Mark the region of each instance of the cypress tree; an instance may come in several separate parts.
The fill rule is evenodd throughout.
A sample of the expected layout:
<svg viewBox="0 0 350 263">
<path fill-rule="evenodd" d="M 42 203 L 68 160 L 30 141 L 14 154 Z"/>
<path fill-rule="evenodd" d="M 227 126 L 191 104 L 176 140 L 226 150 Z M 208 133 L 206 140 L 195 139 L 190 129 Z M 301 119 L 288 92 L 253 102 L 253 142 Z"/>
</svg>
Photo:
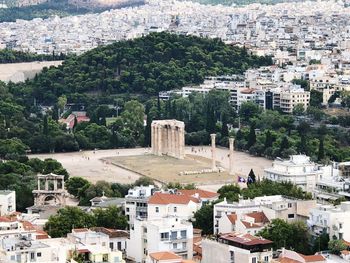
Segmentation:
<svg viewBox="0 0 350 263">
<path fill-rule="evenodd" d="M 222 116 L 222 126 L 221 133 L 222 137 L 228 137 L 229 133 L 227 119 L 227 114 L 224 112 Z"/>
<path fill-rule="evenodd" d="M 48 119 L 47 115 L 44 115 L 43 124 L 43 134 L 47 136 L 48 134 Z"/>
<path fill-rule="evenodd" d="M 247 142 L 247 149 L 248 149 L 256 143 L 255 125 L 253 123 L 250 127 L 250 131 L 248 135 Z"/>
<path fill-rule="evenodd" d="M 254 172 L 252 168 L 249 173 L 247 182 L 248 184 L 255 183 L 256 181 L 256 177 Z"/>
<path fill-rule="evenodd" d="M 209 134 L 217 132 L 216 131 L 216 119 L 214 110 L 212 106 L 210 104 L 207 108 L 207 116 L 206 129 Z"/>
<path fill-rule="evenodd" d="M 265 143 L 265 149 L 271 147 L 272 147 L 273 143 L 273 138 L 269 129 L 266 134 Z"/>
<path fill-rule="evenodd" d="M 289 142 L 287 136 L 284 136 L 282 140 L 280 145 L 279 154 L 281 155 L 284 150 L 289 148 Z"/>
<path fill-rule="evenodd" d="M 318 161 L 322 161 L 320 160 L 324 159 L 325 155 L 324 150 L 324 138 L 321 138 L 320 140 L 318 154 Z"/>
</svg>

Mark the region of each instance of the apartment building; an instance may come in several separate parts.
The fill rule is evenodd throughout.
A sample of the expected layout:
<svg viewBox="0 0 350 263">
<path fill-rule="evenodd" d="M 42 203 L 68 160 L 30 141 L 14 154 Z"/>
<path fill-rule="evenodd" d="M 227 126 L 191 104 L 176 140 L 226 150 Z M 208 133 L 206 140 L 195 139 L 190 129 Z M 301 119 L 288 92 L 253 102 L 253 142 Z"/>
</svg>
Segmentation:
<svg viewBox="0 0 350 263">
<path fill-rule="evenodd" d="M 164 193 L 158 192 L 149 198 L 148 205 L 148 220 L 150 220 L 172 216 L 172 217 L 176 217 L 187 220 L 191 219 L 196 211 L 200 209 L 201 206 L 201 202 L 198 195 L 193 196 L 176 193 Z"/>
<path fill-rule="evenodd" d="M 148 215 L 147 211 L 148 203 L 149 198 L 153 195 L 156 189 L 154 185 L 151 185 L 147 186 L 137 186 L 132 189 L 129 189 L 128 193 L 125 197 L 125 214 L 127 217 L 130 227 L 132 227 L 135 220 L 138 219 L 146 219 Z"/>
<path fill-rule="evenodd" d="M 293 109 L 298 105 L 302 105 L 304 109 L 305 110 L 306 110 L 309 104 L 310 100 L 310 92 L 303 90 L 305 89 L 299 88 L 292 88 L 294 89 L 285 90 L 279 93 L 280 101 L 280 108 L 282 112 L 291 114 L 292 112 L 293 114 Z"/>
<path fill-rule="evenodd" d="M 324 263 L 329 262 L 324 256 L 320 255 L 304 255 L 300 253 L 282 248 L 281 254 L 279 255 L 278 259 L 275 259 L 271 262 L 276 263 L 290 262 L 295 263 Z"/>
<path fill-rule="evenodd" d="M 234 213 L 230 214 L 226 214 L 219 219 L 219 233 L 223 233 L 236 232 L 244 234 L 250 234 L 254 235 L 264 228 L 269 222 L 268 218 L 267 218 L 263 212 L 251 212 L 253 213 L 241 214 L 238 215 Z"/>
<path fill-rule="evenodd" d="M 16 195 L 15 191 L 5 190 L 0 190 L 0 216 L 2 216 L 10 214 L 16 211 Z"/>
<path fill-rule="evenodd" d="M 217 240 L 203 239 L 202 242 L 202 253 L 203 257 L 201 262 L 204 263 L 223 262 L 256 263 L 260 262 L 267 263 L 272 261 L 272 246 L 273 242 L 269 240 L 265 239 L 261 237 L 257 237 L 249 234 L 244 234 L 233 232 L 220 235 Z"/>
<path fill-rule="evenodd" d="M 274 219 L 279 218 L 291 222 L 301 220 L 305 221 L 308 219 L 309 211 L 316 207 L 316 200 L 300 200 L 279 195 L 272 196 L 258 197 L 251 200 L 239 200 L 239 202 L 229 202 L 225 199 L 221 202 L 214 205 L 214 234 L 226 233 L 232 231 L 240 231 L 240 233 L 246 233 L 255 234 L 266 224 Z"/>
<path fill-rule="evenodd" d="M 350 202 L 348 201 L 346 202 L 342 202 L 339 206 L 327 205 L 322 205 L 318 207 L 311 210 L 310 213 L 309 220 L 307 221 L 310 228 L 314 235 L 318 235 L 325 232 L 329 234 L 331 240 L 332 238 L 343 239 L 349 242 L 350 238 Z"/>
<path fill-rule="evenodd" d="M 172 252 L 184 259 L 192 259 L 193 251 L 193 230 L 192 223 L 175 217 L 164 217 L 166 218 L 161 218 L 143 221 L 139 220 L 135 220 L 134 224 L 134 228 L 130 230 L 130 238 L 127 243 L 127 258 L 138 263 L 144 263 L 150 254 L 155 252 L 166 251 Z"/>
<path fill-rule="evenodd" d="M 300 187 L 307 192 L 313 192 L 316 186 L 316 182 L 320 179 L 322 172 L 317 164 L 312 162 L 308 156 L 304 155 L 291 155 L 290 159 L 286 160 L 278 158 L 273 162 L 272 167 L 264 169 L 264 178 L 274 181 L 279 182 L 287 181 L 292 183 Z"/>
</svg>

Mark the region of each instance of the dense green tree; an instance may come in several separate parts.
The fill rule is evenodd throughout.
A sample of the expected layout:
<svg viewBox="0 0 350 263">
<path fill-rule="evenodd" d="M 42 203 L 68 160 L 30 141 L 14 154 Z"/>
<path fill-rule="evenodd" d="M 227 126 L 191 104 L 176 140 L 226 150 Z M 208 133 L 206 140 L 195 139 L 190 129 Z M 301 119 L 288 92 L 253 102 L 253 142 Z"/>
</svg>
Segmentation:
<svg viewBox="0 0 350 263">
<path fill-rule="evenodd" d="M 68 207 L 63 208 L 58 211 L 56 215 L 50 216 L 43 229 L 53 238 L 60 237 L 65 237 L 69 233 L 70 233 L 73 228 L 83 228 L 87 227 L 87 228 L 91 227 L 96 226 L 96 220 L 93 214 L 89 214 L 77 207 L 72 207 L 66 206 Z"/>
<path fill-rule="evenodd" d="M 273 219 L 271 223 L 257 234 L 261 236 L 272 241 L 273 241 L 273 245 L 274 249 L 277 249 L 283 247 L 287 249 L 291 249 L 303 254 L 309 254 L 310 252 L 309 242 L 310 238 L 307 227 L 304 223 L 300 221 L 290 224 L 285 221 L 281 219 Z"/>
<path fill-rule="evenodd" d="M 251 124 L 249 133 L 247 139 L 247 149 L 248 149 L 253 146 L 256 142 L 256 138 L 255 125 L 253 124 Z"/>
<path fill-rule="evenodd" d="M 206 204 L 208 205 L 203 205 L 196 213 L 195 211 L 194 218 L 193 227 L 197 228 L 202 229 L 202 234 L 207 235 L 213 234 L 213 204 Z"/>
<path fill-rule="evenodd" d="M 65 182 L 65 186 L 68 192 L 69 193 L 76 197 L 79 197 L 79 194 L 83 188 L 91 184 L 87 180 L 81 177 L 71 177 Z"/>
<path fill-rule="evenodd" d="M 95 218 L 95 225 L 98 226 L 102 226 L 107 228 L 118 229 L 126 229 L 128 224 L 126 216 L 123 215 L 121 209 L 115 206 L 112 206 L 105 209 L 99 209 L 93 210 L 93 214 Z"/>
<path fill-rule="evenodd" d="M 332 239 L 334 240 L 330 240 L 328 244 L 328 248 L 330 249 L 332 253 L 339 255 L 341 251 L 346 250 L 347 247 L 343 240 L 342 240 Z"/>
<path fill-rule="evenodd" d="M 321 105 L 323 101 L 323 93 L 319 91 L 315 90 L 311 90 L 310 93 L 310 105 L 311 107 L 315 107 L 317 108 L 321 107 Z"/>
</svg>

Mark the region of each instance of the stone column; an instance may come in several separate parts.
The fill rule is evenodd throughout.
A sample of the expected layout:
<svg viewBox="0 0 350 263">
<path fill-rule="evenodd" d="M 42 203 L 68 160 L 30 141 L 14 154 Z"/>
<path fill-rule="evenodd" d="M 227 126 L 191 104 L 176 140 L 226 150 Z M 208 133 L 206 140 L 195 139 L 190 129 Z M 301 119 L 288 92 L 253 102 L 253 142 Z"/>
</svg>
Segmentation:
<svg viewBox="0 0 350 263">
<path fill-rule="evenodd" d="M 45 190 L 47 191 L 49 188 L 49 183 L 47 179 L 45 179 Z"/>
<path fill-rule="evenodd" d="M 151 127 L 151 150 L 152 154 L 155 154 L 155 128 L 153 124 Z"/>
<path fill-rule="evenodd" d="M 216 168 L 216 143 L 215 138 L 216 140 L 216 134 L 212 134 L 210 135 L 211 137 L 211 143 L 212 159 L 212 170 L 215 170 Z"/>
<path fill-rule="evenodd" d="M 172 157 L 175 157 L 175 132 L 174 127 L 170 126 L 170 130 L 171 134 L 170 139 L 170 144 L 171 146 L 170 149 L 171 147 L 170 152 L 172 153 L 170 153 Z"/>
<path fill-rule="evenodd" d="M 57 180 L 54 180 L 54 191 L 57 191 Z"/>
<path fill-rule="evenodd" d="M 61 186 L 64 191 L 65 188 L 65 183 L 64 179 L 62 179 Z"/>
<path fill-rule="evenodd" d="M 40 179 L 39 178 L 37 179 L 38 185 L 38 190 L 40 190 Z"/>
<path fill-rule="evenodd" d="M 180 154 L 179 158 L 182 159 L 184 159 L 185 153 L 184 154 L 185 148 L 185 138 L 184 129 L 181 127 L 179 132 L 180 136 Z"/>
<path fill-rule="evenodd" d="M 234 174 L 233 169 L 233 160 L 234 144 L 234 138 L 229 138 L 229 174 L 232 175 Z"/>
<path fill-rule="evenodd" d="M 157 139 L 158 148 L 157 146 L 158 151 L 157 155 L 162 156 L 162 128 L 159 124 L 157 127 L 157 135 L 158 141 Z"/>
</svg>

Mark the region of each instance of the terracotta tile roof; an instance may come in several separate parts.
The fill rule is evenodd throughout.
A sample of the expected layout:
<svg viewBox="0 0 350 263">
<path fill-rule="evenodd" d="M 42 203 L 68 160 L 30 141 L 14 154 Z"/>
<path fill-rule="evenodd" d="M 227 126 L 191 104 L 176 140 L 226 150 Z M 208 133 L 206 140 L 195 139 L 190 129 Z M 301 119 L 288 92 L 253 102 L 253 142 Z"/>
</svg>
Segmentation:
<svg viewBox="0 0 350 263">
<path fill-rule="evenodd" d="M 0 216 L 0 222 L 14 222 L 17 221 L 13 218 L 6 217 L 4 216 Z"/>
<path fill-rule="evenodd" d="M 36 230 L 36 239 L 48 239 L 49 237 L 47 233 L 45 231 L 41 230 Z"/>
<path fill-rule="evenodd" d="M 235 214 L 231 214 L 227 215 L 227 217 L 230 221 L 232 224 L 236 224 L 235 223 L 237 219 L 237 215 Z"/>
<path fill-rule="evenodd" d="M 197 263 L 195 261 L 191 260 L 182 260 L 181 263 Z"/>
<path fill-rule="evenodd" d="M 148 204 L 160 204 L 164 205 L 171 204 L 187 204 L 191 201 L 196 202 L 194 203 L 199 203 L 199 199 L 193 197 L 180 194 L 157 193 L 156 193 L 152 196 L 151 196 L 148 202 Z"/>
<path fill-rule="evenodd" d="M 179 190 L 177 191 L 184 195 L 193 196 L 196 194 L 200 195 L 199 196 L 199 198 L 209 199 L 218 197 L 219 195 L 218 193 L 204 190 L 200 189 L 187 190 L 186 189 L 182 190 Z"/>
<path fill-rule="evenodd" d="M 180 260 L 182 259 L 181 257 L 177 255 L 172 252 L 166 251 L 162 251 L 164 252 L 158 252 L 150 253 L 149 255 L 152 259 L 157 260 L 178 260 L 176 259 Z"/>
<path fill-rule="evenodd" d="M 253 213 L 248 213 L 245 215 L 251 217 L 255 219 L 255 223 L 264 223 L 264 224 L 269 222 L 269 221 L 265 214 L 263 213 L 265 212 L 251 212 Z"/>
<path fill-rule="evenodd" d="M 35 230 L 35 228 L 32 223 L 31 223 L 28 221 L 21 221 L 22 225 L 23 223 L 23 228 L 26 230 Z"/>
<path fill-rule="evenodd" d="M 322 261 L 326 262 L 325 258 L 321 255 L 305 255 L 299 254 L 305 261 L 306 262 L 322 262 Z"/>
<path fill-rule="evenodd" d="M 350 251 L 346 250 L 342 250 L 341 253 L 341 254 L 345 255 L 349 255 L 350 253 Z"/>
<path fill-rule="evenodd" d="M 245 221 L 241 220 L 242 224 L 247 228 L 259 228 L 263 226 L 260 224 L 252 223 Z"/>
</svg>

